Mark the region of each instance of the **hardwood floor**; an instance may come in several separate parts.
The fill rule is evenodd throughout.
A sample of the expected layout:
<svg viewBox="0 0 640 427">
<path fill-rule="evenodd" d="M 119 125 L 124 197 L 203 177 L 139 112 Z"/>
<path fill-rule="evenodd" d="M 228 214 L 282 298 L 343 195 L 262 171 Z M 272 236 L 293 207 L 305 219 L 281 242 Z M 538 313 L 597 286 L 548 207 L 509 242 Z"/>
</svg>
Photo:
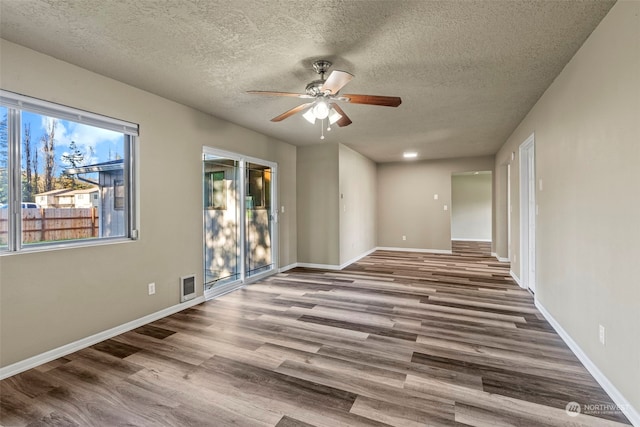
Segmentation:
<svg viewBox="0 0 640 427">
<path fill-rule="evenodd" d="M 468 241 L 452 240 L 452 252 L 457 255 L 468 256 L 480 256 L 482 257 L 487 256 L 491 256 L 491 242 L 483 241 Z"/>
<path fill-rule="evenodd" d="M 0 382 L 0 423 L 5 426 L 227 426 L 462 426 L 601 426 L 629 424 L 608 397 L 535 308 L 530 294 L 516 286 L 509 277 L 507 264 L 472 253 L 449 255 L 378 251 L 342 271 L 292 270 L 165 318 Z M 564 409 L 572 400 L 581 404 L 582 414 L 570 417 Z"/>
</svg>

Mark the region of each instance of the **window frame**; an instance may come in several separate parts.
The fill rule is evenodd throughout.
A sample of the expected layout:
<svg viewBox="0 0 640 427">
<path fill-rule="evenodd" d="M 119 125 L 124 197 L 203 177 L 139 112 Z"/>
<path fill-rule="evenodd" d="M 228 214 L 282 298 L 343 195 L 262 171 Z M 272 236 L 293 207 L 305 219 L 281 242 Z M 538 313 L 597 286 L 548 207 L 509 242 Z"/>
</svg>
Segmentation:
<svg viewBox="0 0 640 427">
<path fill-rule="evenodd" d="M 7 140 L 8 198 L 7 202 L 8 216 L 7 245 L 0 247 L 0 256 L 43 250 L 58 249 L 107 244 L 126 241 L 137 240 L 139 234 L 138 229 L 139 213 L 137 207 L 138 193 L 137 174 L 139 125 L 110 117 L 23 95 L 0 89 L 0 107 L 7 108 Z M 21 115 L 23 111 L 57 119 L 122 133 L 124 138 L 123 172 L 124 190 L 124 235 L 113 237 L 94 237 L 51 242 L 23 243 L 22 228 L 22 130 Z"/>
<path fill-rule="evenodd" d="M 213 210 L 227 210 L 227 192 L 226 183 L 227 179 L 225 170 L 213 170 L 204 172 L 205 176 L 205 199 L 206 209 Z M 216 204 L 216 195 L 219 194 L 222 202 L 220 205 Z M 222 188 L 216 188 L 216 183 L 220 183 Z M 223 179 L 216 179 L 216 177 L 221 175 Z"/>
</svg>

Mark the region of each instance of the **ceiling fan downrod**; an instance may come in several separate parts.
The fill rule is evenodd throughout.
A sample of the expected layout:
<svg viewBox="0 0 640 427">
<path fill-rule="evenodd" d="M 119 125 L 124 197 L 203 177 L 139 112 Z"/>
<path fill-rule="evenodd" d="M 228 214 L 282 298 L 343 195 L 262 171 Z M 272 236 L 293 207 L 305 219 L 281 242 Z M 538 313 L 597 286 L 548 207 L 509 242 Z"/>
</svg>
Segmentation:
<svg viewBox="0 0 640 427">
<path fill-rule="evenodd" d="M 329 61 L 325 60 L 316 60 L 312 65 L 313 68 L 315 72 L 321 75 L 321 80 L 325 81 L 324 75 L 331 66 L 333 64 Z"/>
</svg>

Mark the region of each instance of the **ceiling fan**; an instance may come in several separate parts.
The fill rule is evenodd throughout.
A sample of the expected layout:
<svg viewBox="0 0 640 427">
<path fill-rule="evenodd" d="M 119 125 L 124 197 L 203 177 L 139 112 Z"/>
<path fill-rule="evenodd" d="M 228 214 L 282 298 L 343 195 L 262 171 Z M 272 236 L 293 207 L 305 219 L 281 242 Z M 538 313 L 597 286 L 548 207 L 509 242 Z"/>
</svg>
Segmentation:
<svg viewBox="0 0 640 427">
<path fill-rule="evenodd" d="M 330 125 L 335 123 L 341 127 L 350 125 L 352 122 L 336 101 L 357 104 L 396 107 L 402 102 L 400 97 L 352 94 L 340 94 L 339 92 L 354 76 L 350 73 L 343 71 L 335 70 L 325 79 L 325 74 L 332 64 L 326 60 L 318 60 L 313 63 L 313 70 L 320 75 L 320 79 L 313 81 L 306 86 L 305 93 L 300 93 L 250 90 L 246 93 L 261 95 L 294 97 L 308 99 L 313 99 L 313 101 L 299 105 L 271 119 L 274 122 L 279 122 L 299 112 L 306 110 L 302 117 L 314 124 L 316 120 L 329 120 L 329 131 Z M 323 133 L 320 139 L 324 139 Z"/>
</svg>

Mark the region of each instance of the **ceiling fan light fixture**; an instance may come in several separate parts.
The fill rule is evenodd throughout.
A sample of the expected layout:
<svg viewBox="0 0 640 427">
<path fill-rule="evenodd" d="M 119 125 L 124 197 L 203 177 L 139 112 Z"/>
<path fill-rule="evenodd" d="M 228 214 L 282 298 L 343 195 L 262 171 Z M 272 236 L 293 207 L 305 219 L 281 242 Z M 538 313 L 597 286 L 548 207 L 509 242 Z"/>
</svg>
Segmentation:
<svg viewBox="0 0 640 427">
<path fill-rule="evenodd" d="M 323 100 L 318 100 L 314 106 L 312 108 L 313 113 L 317 119 L 322 120 L 326 119 L 328 116 L 330 111 L 327 102 Z"/>
<path fill-rule="evenodd" d="M 328 117 L 330 125 L 335 123 L 342 118 L 342 115 L 339 113 L 333 108 L 331 108 Z"/>
<path fill-rule="evenodd" d="M 324 139 L 324 130 L 330 131 L 333 124 L 343 127 L 350 125 L 352 121 L 336 102 L 338 101 L 356 104 L 360 104 L 393 107 L 398 107 L 402 102 L 400 97 L 357 94 L 340 95 L 341 89 L 354 78 L 353 74 L 345 71 L 333 70 L 325 80 L 325 75 L 332 63 L 326 60 L 318 60 L 313 63 L 313 70 L 320 75 L 320 79 L 315 80 L 305 86 L 305 93 L 301 93 L 251 90 L 246 93 L 261 95 L 295 97 L 299 98 L 312 99 L 312 101 L 294 107 L 271 119 L 272 122 L 279 122 L 297 113 L 301 113 L 306 120 L 313 125 L 319 120 L 321 121 L 321 139 Z M 324 119 L 328 120 L 328 125 L 325 129 Z"/>
<path fill-rule="evenodd" d="M 303 117 L 310 123 L 315 125 L 316 117 L 314 113 L 313 108 L 314 107 L 310 108 L 303 114 Z"/>
</svg>

